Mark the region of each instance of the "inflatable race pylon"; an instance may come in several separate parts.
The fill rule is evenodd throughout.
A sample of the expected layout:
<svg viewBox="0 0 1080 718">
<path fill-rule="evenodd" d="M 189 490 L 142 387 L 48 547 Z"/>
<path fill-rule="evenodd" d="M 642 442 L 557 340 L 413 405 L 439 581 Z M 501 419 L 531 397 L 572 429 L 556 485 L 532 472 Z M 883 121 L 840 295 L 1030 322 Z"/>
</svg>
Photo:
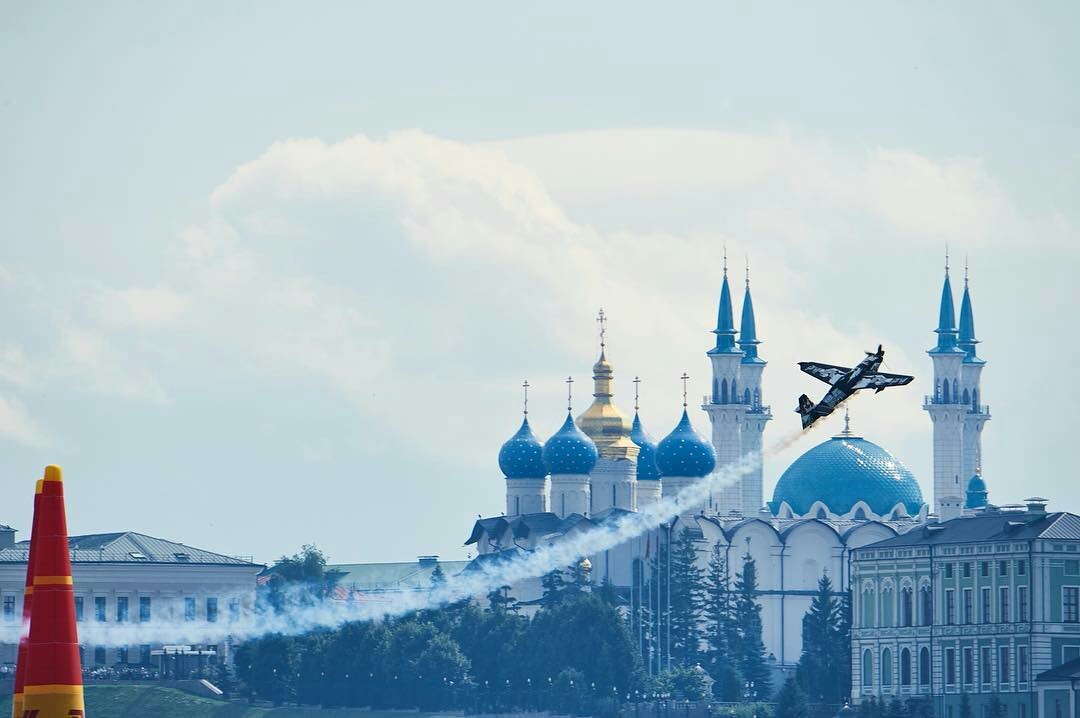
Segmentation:
<svg viewBox="0 0 1080 718">
<path fill-rule="evenodd" d="M 25 582 L 21 632 L 19 637 L 16 668 L 14 680 L 12 706 L 12 718 L 22 718 L 23 706 L 23 691 L 25 682 L 26 660 L 26 653 L 28 642 L 28 633 L 32 606 L 35 546 L 38 534 L 38 507 L 43 481 L 39 479 L 36 483 L 36 487 L 33 508 L 32 524 Z"/>
<path fill-rule="evenodd" d="M 61 468 L 51 465 L 46 467 L 37 497 L 37 531 L 33 571 L 33 597 L 26 655 L 26 667 L 23 691 L 23 718 L 83 718 L 85 713 L 78 641 Z"/>
</svg>

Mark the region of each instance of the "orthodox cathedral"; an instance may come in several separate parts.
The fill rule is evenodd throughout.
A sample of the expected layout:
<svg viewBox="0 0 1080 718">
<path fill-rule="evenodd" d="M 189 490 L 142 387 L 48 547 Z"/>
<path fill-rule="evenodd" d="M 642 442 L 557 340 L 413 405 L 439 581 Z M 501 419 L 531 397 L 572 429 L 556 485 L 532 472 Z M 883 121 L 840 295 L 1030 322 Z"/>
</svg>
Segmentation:
<svg viewBox="0 0 1080 718">
<path fill-rule="evenodd" d="M 761 466 L 714 490 L 703 505 L 689 509 L 665 526 L 587 560 L 594 583 L 611 582 L 626 602 L 650 673 L 667 668 L 670 662 L 664 623 L 665 547 L 686 529 L 697 540 L 699 561 L 703 568 L 718 544 L 734 576 L 748 553 L 757 564 L 765 648 L 778 678 L 794 668 L 802 652 L 802 620 L 822 575 L 827 572 L 838 592 L 848 591 L 852 550 L 905 533 L 934 515 L 946 520 L 987 505 L 987 490 L 981 474 L 981 434 L 990 412 L 981 402 L 980 379 L 985 362 L 977 356 L 971 296 L 965 276 L 958 327 L 947 266 L 934 345 L 929 352 L 934 368 L 934 393 L 923 404 L 933 423 L 933 508 L 928 505 L 913 474 L 883 447 L 853 432 L 846 417 L 844 431 L 806 451 L 783 472 L 769 501 L 765 501 Z M 748 276 L 738 326 L 725 265 L 713 345 L 706 353 L 711 366 L 711 390 L 700 405 L 712 424 L 709 440 L 695 432 L 685 408 L 677 425 L 658 444 L 647 433 L 636 405 L 632 421 L 614 404 L 614 368 L 606 355 L 601 311 L 600 357 L 593 367 L 593 403 L 575 419 L 570 406 L 562 427 L 543 443 L 531 429 L 527 409 L 519 430 L 501 447 L 497 461 L 505 478 L 506 514 L 477 520 L 466 544 L 476 546 L 478 564 L 499 560 L 557 541 L 669 497 L 763 447 L 763 433 L 773 414 L 764 400 L 763 376 L 767 363 L 761 355 Z M 538 605 L 542 590 L 538 578 L 511 587 L 524 609 Z"/>
</svg>

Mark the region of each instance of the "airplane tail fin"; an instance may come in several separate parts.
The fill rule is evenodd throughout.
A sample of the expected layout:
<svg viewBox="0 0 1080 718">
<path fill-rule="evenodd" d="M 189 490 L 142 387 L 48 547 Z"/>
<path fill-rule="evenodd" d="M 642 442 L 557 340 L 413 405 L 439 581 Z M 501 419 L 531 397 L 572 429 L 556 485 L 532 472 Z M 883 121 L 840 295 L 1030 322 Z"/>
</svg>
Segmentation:
<svg viewBox="0 0 1080 718">
<path fill-rule="evenodd" d="M 867 356 L 879 356 L 883 358 L 884 356 L 883 348 L 881 344 L 879 344 L 876 352 L 864 351 Z"/>
<path fill-rule="evenodd" d="M 812 409 L 814 405 L 807 395 L 803 394 L 798 398 L 798 405 L 795 411 L 804 417 L 804 422 L 806 417 Z"/>
</svg>

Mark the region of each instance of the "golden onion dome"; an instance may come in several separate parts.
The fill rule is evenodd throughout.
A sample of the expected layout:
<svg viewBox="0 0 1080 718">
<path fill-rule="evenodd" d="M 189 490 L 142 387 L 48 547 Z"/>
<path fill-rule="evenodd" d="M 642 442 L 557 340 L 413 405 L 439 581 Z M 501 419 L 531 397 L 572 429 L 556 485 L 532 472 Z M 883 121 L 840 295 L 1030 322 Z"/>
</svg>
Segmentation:
<svg viewBox="0 0 1080 718">
<path fill-rule="evenodd" d="M 593 367 L 594 391 L 592 404 L 576 420 L 580 430 L 593 440 L 601 457 L 614 460 L 621 459 L 636 460 L 640 449 L 630 438 L 632 423 L 612 401 L 614 375 L 611 363 L 607 360 L 602 344 L 600 357 Z"/>
</svg>

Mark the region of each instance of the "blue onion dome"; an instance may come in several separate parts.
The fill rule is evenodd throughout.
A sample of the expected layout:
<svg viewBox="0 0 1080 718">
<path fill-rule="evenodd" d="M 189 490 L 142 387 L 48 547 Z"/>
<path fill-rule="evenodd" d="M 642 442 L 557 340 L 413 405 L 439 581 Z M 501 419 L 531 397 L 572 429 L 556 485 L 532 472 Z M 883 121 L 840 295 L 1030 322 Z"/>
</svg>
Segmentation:
<svg viewBox="0 0 1080 718">
<path fill-rule="evenodd" d="M 965 508 L 970 509 L 982 508 L 988 505 L 988 492 L 985 482 L 978 473 L 972 476 L 967 485 L 966 494 Z"/>
<path fill-rule="evenodd" d="M 543 461 L 550 474 L 590 474 L 598 459 L 598 453 L 595 443 L 577 427 L 572 416 L 568 413 L 567 419 L 557 433 L 547 440 L 543 448 Z"/>
<path fill-rule="evenodd" d="M 714 470 L 716 463 L 716 455 L 713 446 L 695 431 L 684 408 L 681 420 L 672 432 L 659 443 L 656 454 L 656 462 L 662 476 L 705 477 Z"/>
<path fill-rule="evenodd" d="M 637 460 L 636 479 L 641 480 L 659 480 L 661 475 L 656 463 L 656 457 L 657 445 L 644 429 L 637 413 L 635 413 L 630 438 L 640 449 Z"/>
<path fill-rule="evenodd" d="M 499 465 L 505 477 L 509 479 L 544 478 L 548 473 L 543 461 L 543 447 L 532 431 L 526 416 L 518 431 L 506 442 L 501 447 L 498 458 Z"/>
<path fill-rule="evenodd" d="M 923 505 L 921 490 L 913 474 L 898 460 L 877 444 L 846 431 L 810 449 L 792 463 L 780 478 L 775 488 L 770 508 L 775 515 L 785 501 L 796 515 L 807 514 L 815 501 L 821 501 L 835 514 L 846 514 L 860 501 L 864 501 L 879 516 L 887 515 L 899 502 L 912 515 L 917 514 Z"/>
</svg>

